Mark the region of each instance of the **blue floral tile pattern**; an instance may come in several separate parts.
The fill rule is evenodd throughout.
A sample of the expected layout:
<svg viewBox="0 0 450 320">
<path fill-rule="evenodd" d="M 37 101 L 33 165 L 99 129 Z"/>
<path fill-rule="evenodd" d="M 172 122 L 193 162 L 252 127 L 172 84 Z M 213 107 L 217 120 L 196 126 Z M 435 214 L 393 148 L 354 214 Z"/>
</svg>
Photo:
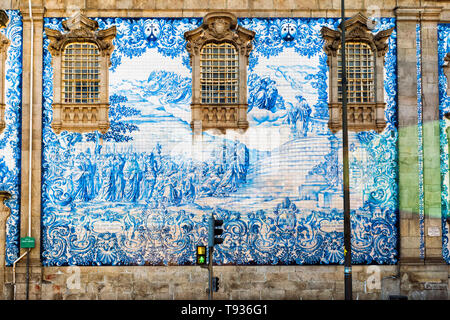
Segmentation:
<svg viewBox="0 0 450 320">
<path fill-rule="evenodd" d="M 171 19 L 167 18 L 147 19 L 98 18 L 100 29 L 117 26 L 117 33 L 110 71 L 110 129 L 106 134 L 94 133 L 81 134 L 66 132 L 57 135 L 51 130 L 52 77 L 51 56 L 47 49 L 49 42 L 44 35 L 44 72 L 42 214 L 42 260 L 44 265 L 187 265 L 195 263 L 195 245 L 207 243 L 207 218 L 212 214 L 224 221 L 224 243 L 214 251 L 214 261 L 220 264 L 343 264 L 342 165 L 341 134 L 333 135 L 328 129 L 327 83 L 328 71 L 320 30 L 324 26 L 336 28 L 340 20 L 320 18 L 301 19 L 241 18 L 239 24 L 256 32 L 248 69 L 248 116 L 250 127 L 245 133 L 229 132 L 222 134 L 204 132 L 200 144 L 193 143 L 190 125 L 191 71 L 183 33 L 202 24 L 199 18 Z M 386 128 L 380 135 L 372 131 L 350 134 L 350 154 L 353 263 L 358 264 L 393 264 L 397 262 L 398 212 L 397 172 L 397 114 L 396 35 L 395 30 L 390 39 L 385 65 Z M 395 19 L 381 18 L 374 32 L 395 26 Z M 44 18 L 45 27 L 62 30 L 62 19 Z"/>
</svg>

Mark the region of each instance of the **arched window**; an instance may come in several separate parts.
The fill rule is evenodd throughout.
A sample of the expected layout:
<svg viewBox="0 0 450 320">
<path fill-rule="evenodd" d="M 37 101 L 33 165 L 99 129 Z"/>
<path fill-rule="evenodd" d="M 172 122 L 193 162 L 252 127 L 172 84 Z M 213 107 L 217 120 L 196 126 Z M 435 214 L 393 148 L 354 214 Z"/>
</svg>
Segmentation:
<svg viewBox="0 0 450 320">
<path fill-rule="evenodd" d="M 237 18 L 233 14 L 225 12 L 213 12 L 206 15 L 201 26 L 184 34 L 186 40 L 192 68 L 192 99 L 191 108 L 192 114 L 191 127 L 196 132 L 211 129 L 218 129 L 223 132 L 229 129 L 248 129 L 247 114 L 247 72 L 248 58 L 252 47 L 252 43 L 255 33 L 237 25 Z"/>
<path fill-rule="evenodd" d="M 347 81 L 347 95 L 348 103 L 375 103 L 375 60 L 373 51 L 368 44 L 360 42 L 347 42 L 346 45 Z M 342 58 L 339 49 L 338 62 L 338 101 L 342 103 Z"/>
<path fill-rule="evenodd" d="M 62 68 L 63 97 L 65 103 L 99 103 L 100 75 L 100 56 L 98 48 L 96 44 L 88 43 L 71 43 L 65 47 L 62 60 L 63 61 Z"/>
<path fill-rule="evenodd" d="M 116 34 L 116 27 L 98 31 L 98 23 L 78 13 L 73 17 L 62 22 L 63 26 L 67 32 L 63 33 L 57 30 L 45 28 L 45 34 L 50 41 L 48 48 L 52 56 L 53 78 L 52 128 L 57 135 L 64 130 L 78 132 L 86 132 L 99 131 L 105 134 L 109 128 L 109 73 L 110 57 L 114 47 L 112 42 Z"/>
<path fill-rule="evenodd" d="M 201 81 L 201 93 L 202 103 L 211 104 L 233 104 L 238 103 L 239 93 L 239 57 L 234 45 L 225 42 L 220 44 L 210 43 L 204 45 L 201 51 Z"/>
</svg>

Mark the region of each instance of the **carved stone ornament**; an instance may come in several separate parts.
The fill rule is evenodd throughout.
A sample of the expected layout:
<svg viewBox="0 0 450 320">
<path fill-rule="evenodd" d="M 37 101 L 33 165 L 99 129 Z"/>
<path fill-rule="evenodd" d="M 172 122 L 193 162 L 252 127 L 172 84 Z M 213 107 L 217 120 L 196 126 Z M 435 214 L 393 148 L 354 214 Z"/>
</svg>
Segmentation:
<svg viewBox="0 0 450 320">
<path fill-rule="evenodd" d="M 98 23 L 78 12 L 76 15 L 62 23 L 66 32 L 62 33 L 56 30 L 45 28 L 46 35 L 50 41 L 48 48 L 52 56 L 53 76 L 53 110 L 52 129 L 58 134 L 64 130 L 78 132 L 90 132 L 98 130 L 102 133 L 106 133 L 109 128 L 109 121 L 108 117 L 109 107 L 109 92 L 108 88 L 109 76 L 110 57 L 114 49 L 113 42 L 116 35 L 116 28 L 114 26 L 104 30 L 98 30 Z M 62 58 L 65 47 L 72 43 L 88 43 L 95 44 L 98 48 L 100 55 L 100 68 L 99 99 L 99 103 L 64 103 L 62 83 Z"/>
<path fill-rule="evenodd" d="M 1 89 L 0 96 L 0 134 L 6 126 L 5 113 L 6 106 L 5 99 L 5 64 L 7 57 L 7 52 L 10 42 L 7 37 L 0 33 L 0 60 L 1 58 L 0 65 L 0 91 Z M 0 10 L 0 29 L 6 27 L 9 21 L 9 17 L 4 10 Z"/>
<path fill-rule="evenodd" d="M 191 127 L 196 131 L 193 126 L 200 126 L 201 130 L 216 129 L 223 131 L 227 129 L 242 129 L 244 130 L 248 128 L 247 114 L 247 69 L 249 54 L 253 48 L 252 41 L 254 39 L 255 33 L 238 25 L 236 16 L 227 12 L 214 12 L 206 14 L 201 26 L 193 30 L 187 31 L 184 35 L 187 43 L 186 48 L 190 55 L 190 61 L 192 68 L 192 101 L 191 105 L 192 115 Z M 239 56 L 239 99 L 238 103 L 230 104 L 205 104 L 201 103 L 200 88 L 201 84 L 200 79 L 200 57 L 203 46 L 209 43 L 231 43 L 236 49 Z"/>
<path fill-rule="evenodd" d="M 374 35 L 368 27 L 370 20 L 359 12 L 358 14 L 345 21 L 345 35 L 346 43 L 351 42 L 363 43 L 368 45 L 374 54 L 374 72 L 375 84 L 374 101 L 361 103 L 347 103 L 348 117 L 348 129 L 352 131 L 361 131 L 374 130 L 380 133 L 385 128 L 386 124 L 384 113 L 385 109 L 384 94 L 384 69 L 385 55 L 388 50 L 388 40 L 394 28 L 386 29 Z M 326 27 L 322 28 L 321 32 L 324 39 L 324 50 L 328 57 L 327 63 L 329 67 L 329 121 L 328 126 L 334 134 L 342 128 L 342 103 L 338 101 L 338 55 L 340 54 L 342 22 L 337 31 Z"/>
</svg>

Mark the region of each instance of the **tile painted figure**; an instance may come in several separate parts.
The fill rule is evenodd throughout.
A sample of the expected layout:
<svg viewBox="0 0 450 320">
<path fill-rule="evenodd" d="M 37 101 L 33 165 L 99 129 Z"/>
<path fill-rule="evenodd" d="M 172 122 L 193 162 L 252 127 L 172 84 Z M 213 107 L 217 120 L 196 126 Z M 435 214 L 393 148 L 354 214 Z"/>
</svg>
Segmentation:
<svg viewBox="0 0 450 320">
<path fill-rule="evenodd" d="M 187 265 L 195 263 L 195 246 L 207 243 L 207 221 L 211 213 L 224 221 L 224 243 L 214 251 L 214 261 L 220 264 L 343 264 L 342 164 L 341 133 L 333 134 L 328 129 L 327 83 L 328 71 L 320 30 L 324 26 L 336 28 L 340 20 L 320 18 L 240 18 L 237 23 L 256 33 L 248 67 L 248 129 L 244 132 L 228 131 L 224 134 L 206 130 L 197 141 L 193 138 L 190 126 L 191 70 L 183 33 L 202 24 L 199 18 L 172 19 L 168 18 L 149 19 L 97 18 L 101 30 L 115 25 L 117 29 L 110 69 L 110 128 L 107 134 L 62 132 L 58 135 L 51 129 L 52 109 L 52 77 L 51 56 L 47 49 L 49 40 L 44 36 L 42 203 L 42 261 L 45 266 L 72 265 Z M 350 133 L 350 165 L 353 262 L 357 264 L 393 264 L 397 262 L 398 218 L 397 165 L 397 115 L 396 30 L 390 37 L 385 63 L 386 128 L 381 132 Z M 45 27 L 62 31 L 62 19 L 44 18 Z M 395 18 L 381 18 L 374 32 L 395 26 Z"/>
</svg>

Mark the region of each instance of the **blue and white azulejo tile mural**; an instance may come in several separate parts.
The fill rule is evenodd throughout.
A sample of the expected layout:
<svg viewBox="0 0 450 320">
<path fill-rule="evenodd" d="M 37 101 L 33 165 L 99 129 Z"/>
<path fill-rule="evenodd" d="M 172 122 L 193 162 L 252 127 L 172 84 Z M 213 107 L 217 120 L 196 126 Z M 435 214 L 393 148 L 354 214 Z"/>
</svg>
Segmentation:
<svg viewBox="0 0 450 320">
<path fill-rule="evenodd" d="M 44 36 L 44 82 L 42 204 L 42 259 L 44 265 L 185 265 L 195 263 L 195 246 L 207 243 L 207 219 L 212 214 L 224 221 L 224 243 L 214 251 L 214 261 L 220 264 L 343 264 L 342 162 L 341 135 L 332 135 L 328 128 L 327 85 L 328 69 L 320 31 L 323 26 L 336 28 L 340 20 L 315 18 L 296 19 L 242 18 L 237 22 L 256 33 L 248 68 L 248 119 L 251 127 L 244 133 L 232 132 L 223 133 L 203 132 L 202 141 L 194 143 L 190 127 L 191 71 L 183 34 L 201 24 L 201 19 L 146 19 L 98 18 L 100 29 L 117 26 L 117 33 L 110 71 L 110 129 L 106 134 L 92 133 L 83 134 L 63 132 L 57 136 L 51 128 L 52 110 L 52 77 L 51 56 L 47 49 L 49 42 Z M 398 213 L 397 174 L 396 35 L 395 30 L 390 39 L 385 65 L 386 128 L 382 133 L 366 132 L 350 134 L 351 197 L 354 263 L 365 264 L 371 263 L 390 264 L 397 262 Z M 395 19 L 381 18 L 374 32 L 395 26 Z M 62 30 L 61 19 L 45 18 L 45 27 Z"/>
<path fill-rule="evenodd" d="M 18 257 L 19 250 L 20 208 L 20 179 L 21 157 L 21 124 L 22 80 L 22 17 L 19 11 L 15 10 L 7 10 L 6 12 L 9 18 L 8 26 L 0 31 L 0 32 L 8 38 L 10 42 L 7 52 L 7 57 L 5 65 L 5 119 L 6 125 L 4 129 L 0 134 L 0 190 L 7 191 L 11 194 L 11 198 L 5 203 L 11 210 L 6 227 L 6 264 L 11 265 L 14 260 Z"/>
</svg>

